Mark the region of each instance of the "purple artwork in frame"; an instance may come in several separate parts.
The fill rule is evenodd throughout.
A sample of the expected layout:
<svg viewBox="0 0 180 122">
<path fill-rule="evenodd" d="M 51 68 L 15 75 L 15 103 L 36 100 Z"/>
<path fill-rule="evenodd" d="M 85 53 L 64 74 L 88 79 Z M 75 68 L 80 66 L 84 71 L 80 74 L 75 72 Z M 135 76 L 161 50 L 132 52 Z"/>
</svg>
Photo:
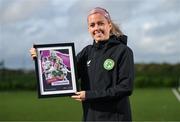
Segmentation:
<svg viewBox="0 0 180 122">
<path fill-rule="evenodd" d="M 37 57 L 35 60 L 36 73 L 37 77 L 38 85 L 38 92 L 39 98 L 57 96 L 66 96 L 71 95 L 77 92 L 77 88 L 76 81 L 77 83 L 76 73 L 75 54 L 74 47 L 74 43 L 62 43 L 58 44 L 50 44 L 34 45 L 35 50 L 36 48 L 37 53 Z"/>
</svg>

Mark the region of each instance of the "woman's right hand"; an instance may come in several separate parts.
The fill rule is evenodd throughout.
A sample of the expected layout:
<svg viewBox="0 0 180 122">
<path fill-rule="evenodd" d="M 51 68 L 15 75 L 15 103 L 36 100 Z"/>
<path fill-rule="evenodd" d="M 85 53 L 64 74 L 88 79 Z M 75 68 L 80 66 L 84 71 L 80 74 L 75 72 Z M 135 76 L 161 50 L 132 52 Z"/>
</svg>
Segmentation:
<svg viewBox="0 0 180 122">
<path fill-rule="evenodd" d="M 37 57 L 36 49 L 35 48 L 31 48 L 29 51 L 33 60 L 35 58 Z"/>
</svg>

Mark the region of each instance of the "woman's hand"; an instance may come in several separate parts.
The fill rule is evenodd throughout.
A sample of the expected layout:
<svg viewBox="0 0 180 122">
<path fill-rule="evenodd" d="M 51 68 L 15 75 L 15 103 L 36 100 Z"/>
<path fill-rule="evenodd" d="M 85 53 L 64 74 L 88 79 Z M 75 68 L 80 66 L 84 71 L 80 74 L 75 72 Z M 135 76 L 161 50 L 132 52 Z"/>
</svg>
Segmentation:
<svg viewBox="0 0 180 122">
<path fill-rule="evenodd" d="M 70 97 L 78 101 L 82 101 L 81 102 L 85 100 L 85 91 L 82 91 L 74 93 L 77 94 L 72 96 Z"/>
<path fill-rule="evenodd" d="M 31 48 L 29 51 L 31 55 L 31 56 L 33 60 L 36 56 L 37 57 L 36 49 L 35 48 Z"/>
</svg>

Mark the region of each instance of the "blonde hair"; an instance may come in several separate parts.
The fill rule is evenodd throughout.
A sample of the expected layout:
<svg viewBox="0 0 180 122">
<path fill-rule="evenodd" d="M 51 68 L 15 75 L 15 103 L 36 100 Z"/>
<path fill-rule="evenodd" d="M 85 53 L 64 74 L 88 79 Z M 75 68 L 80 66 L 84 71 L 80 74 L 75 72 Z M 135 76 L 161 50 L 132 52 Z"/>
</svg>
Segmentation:
<svg viewBox="0 0 180 122">
<path fill-rule="evenodd" d="M 116 35 L 114 36 L 118 37 L 122 35 L 124 35 L 122 31 L 121 31 L 119 26 L 113 22 L 112 23 L 112 19 L 110 22 L 112 26 L 111 30 L 110 31 L 110 35 Z"/>
<path fill-rule="evenodd" d="M 95 13 L 99 13 L 105 17 L 106 18 L 108 22 L 111 22 L 109 23 L 113 26 L 112 27 L 110 31 L 110 35 L 114 35 L 118 37 L 122 35 L 123 35 L 123 34 L 118 25 L 113 22 L 112 21 L 109 13 L 106 9 L 99 7 L 95 7 L 97 8 L 93 8 L 92 11 L 91 9 L 88 16 Z"/>
</svg>

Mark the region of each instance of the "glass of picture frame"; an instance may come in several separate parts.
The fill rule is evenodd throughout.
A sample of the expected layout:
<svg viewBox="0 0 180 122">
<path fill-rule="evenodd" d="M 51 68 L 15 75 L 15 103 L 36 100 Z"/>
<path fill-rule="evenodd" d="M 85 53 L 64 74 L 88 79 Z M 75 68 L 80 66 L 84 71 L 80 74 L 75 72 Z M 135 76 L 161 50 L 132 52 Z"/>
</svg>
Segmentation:
<svg viewBox="0 0 180 122">
<path fill-rule="evenodd" d="M 47 97 L 62 96 L 68 96 L 73 95 L 76 91 L 77 93 L 77 85 L 76 68 L 75 51 L 74 47 L 74 43 L 60 43 L 56 44 L 36 44 L 33 46 L 36 50 L 37 56 L 35 59 L 35 67 L 37 79 L 38 93 L 38 97 L 41 98 Z"/>
</svg>

